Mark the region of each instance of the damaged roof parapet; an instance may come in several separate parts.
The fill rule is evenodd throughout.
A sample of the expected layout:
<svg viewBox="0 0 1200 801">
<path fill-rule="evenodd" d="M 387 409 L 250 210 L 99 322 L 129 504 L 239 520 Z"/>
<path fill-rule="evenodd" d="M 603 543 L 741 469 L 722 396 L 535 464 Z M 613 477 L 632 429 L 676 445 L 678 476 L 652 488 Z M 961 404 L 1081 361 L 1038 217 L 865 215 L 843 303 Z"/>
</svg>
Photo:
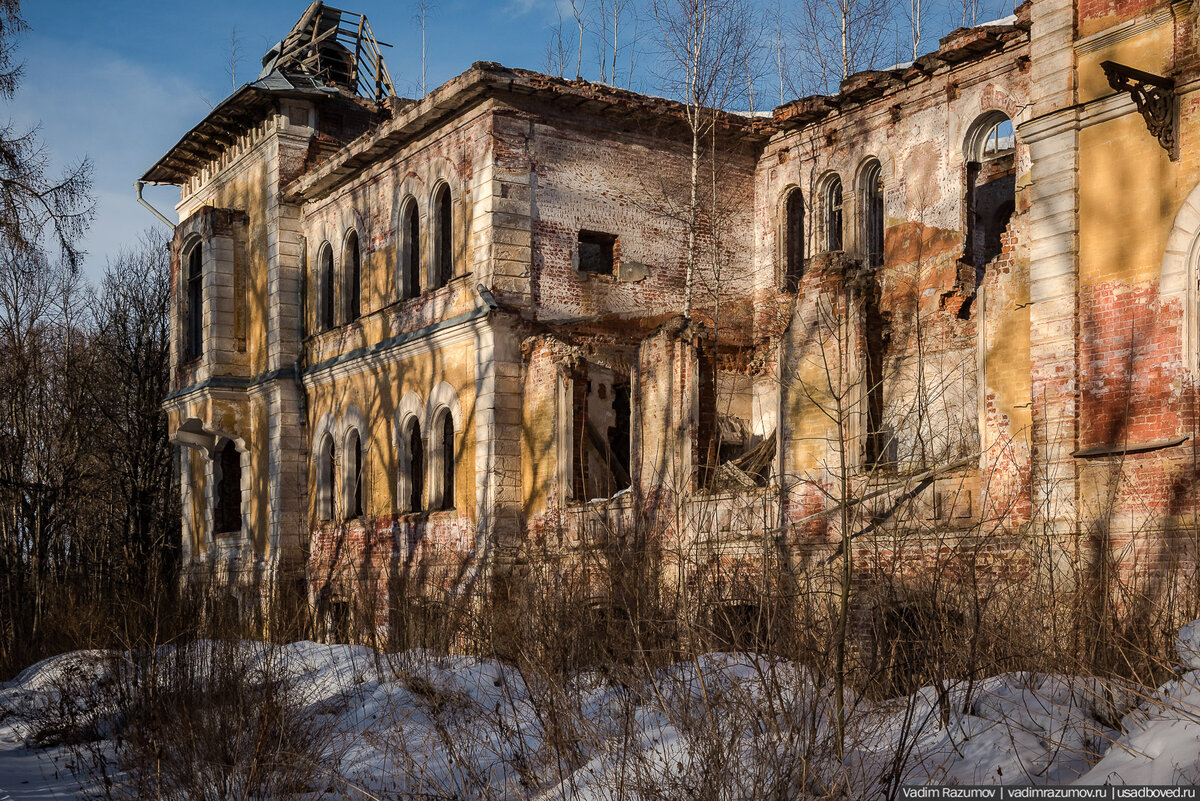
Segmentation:
<svg viewBox="0 0 1200 801">
<path fill-rule="evenodd" d="M 914 61 L 882 70 L 866 70 L 849 76 L 840 83 L 838 94 L 809 96 L 785 103 L 774 110 L 773 119 L 776 124 L 791 128 L 805 126 L 821 120 L 834 111 L 869 102 L 931 77 L 939 70 L 951 69 L 970 60 L 1000 51 L 1013 44 L 1022 44 L 1027 41 L 1030 28 L 1030 1 L 1026 1 L 1016 8 L 1014 16 L 1007 19 L 970 28 L 960 28 L 939 39 L 939 50 L 919 57 Z"/>
<path fill-rule="evenodd" d="M 378 100 L 396 95 L 379 47 L 391 47 L 376 40 L 365 15 L 334 8 L 316 0 L 307 8 L 285 38 L 269 50 L 262 60 L 263 68 L 260 79 L 272 73 L 280 73 L 294 79 L 300 75 L 311 80 L 316 85 L 342 88 L 353 94 Z"/>
<path fill-rule="evenodd" d="M 469 70 L 450 80 L 418 102 L 394 97 L 385 103 L 393 118 L 348 144 L 319 167 L 298 178 L 285 188 L 284 195 L 288 201 L 300 202 L 323 194 L 354 175 L 359 168 L 400 147 L 486 96 L 528 96 L 571 110 L 611 116 L 616 119 L 654 118 L 685 122 L 686 107 L 679 102 L 582 80 L 570 81 L 518 68 L 509 68 L 493 62 L 476 62 Z M 723 132 L 757 144 L 763 143 L 774 129 L 772 120 L 716 110 L 717 127 Z"/>
<path fill-rule="evenodd" d="M 332 8 L 318 1 L 311 3 L 286 37 L 268 51 L 262 60 L 263 68 L 256 80 L 238 88 L 177 142 L 141 179 L 143 183 L 180 185 L 218 159 L 243 134 L 258 125 L 277 108 L 276 103 L 279 98 L 299 98 L 322 104 L 337 101 L 375 109 L 377 101 L 394 98 L 395 91 L 378 47 L 386 45 L 375 40 L 365 16 Z"/>
<path fill-rule="evenodd" d="M 275 110 L 277 99 L 290 97 L 325 103 L 340 96 L 337 90 L 295 84 L 279 73 L 273 73 L 265 77 L 244 85 L 220 103 L 199 123 L 190 130 L 152 167 L 140 178 L 144 183 L 181 185 L 222 156 L 227 149 L 235 144 L 238 137 L 261 124 L 266 117 Z"/>
</svg>

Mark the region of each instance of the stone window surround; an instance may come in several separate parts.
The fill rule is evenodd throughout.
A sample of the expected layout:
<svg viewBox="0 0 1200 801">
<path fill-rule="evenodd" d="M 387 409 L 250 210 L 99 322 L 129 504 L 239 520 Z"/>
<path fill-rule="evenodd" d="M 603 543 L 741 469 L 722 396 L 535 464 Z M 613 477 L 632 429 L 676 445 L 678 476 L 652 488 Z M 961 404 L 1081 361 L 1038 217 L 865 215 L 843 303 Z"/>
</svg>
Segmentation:
<svg viewBox="0 0 1200 801">
<path fill-rule="evenodd" d="M 797 287 L 803 274 L 810 237 L 806 235 L 805 222 L 808 216 L 802 189 L 794 182 L 785 186 L 780 194 L 776 213 L 777 227 L 776 278 L 776 287 L 782 290 L 795 290 L 796 286 L 790 286 L 790 278 L 788 274 L 790 247 L 789 205 L 793 197 L 798 194 L 801 205 L 801 226 L 802 238 L 800 258 L 801 262 L 801 269 L 794 280 Z"/>
<path fill-rule="evenodd" d="M 211 452 L 204 452 L 206 457 L 205 472 L 204 512 L 206 538 L 209 545 L 216 545 L 215 535 L 220 532 L 215 532 L 215 512 L 217 500 L 217 486 L 222 477 L 220 468 L 218 455 L 226 445 L 232 446 L 238 454 L 241 467 L 240 486 L 240 508 L 241 524 L 240 535 L 237 539 L 238 546 L 248 538 L 247 509 L 252 496 L 249 454 L 244 442 L 239 438 L 217 434 L 215 441 L 215 446 Z"/>
<path fill-rule="evenodd" d="M 817 221 L 816 241 L 820 243 L 820 252 L 833 252 L 845 249 L 846 215 L 846 196 L 840 175 L 834 171 L 828 171 L 817 180 L 817 195 L 820 205 Z M 833 192 L 835 188 L 842 190 L 839 205 L 841 217 L 839 224 L 840 229 L 837 243 L 833 241 L 832 219 L 833 215 Z M 835 243 L 840 247 L 834 247 Z"/>
</svg>

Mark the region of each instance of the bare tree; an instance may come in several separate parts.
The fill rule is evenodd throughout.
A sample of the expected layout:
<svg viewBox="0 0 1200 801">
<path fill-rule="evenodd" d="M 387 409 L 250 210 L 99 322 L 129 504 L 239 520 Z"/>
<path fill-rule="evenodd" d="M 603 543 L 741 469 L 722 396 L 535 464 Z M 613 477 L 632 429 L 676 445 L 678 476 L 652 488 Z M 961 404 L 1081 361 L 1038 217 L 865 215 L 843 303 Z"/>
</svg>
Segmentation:
<svg viewBox="0 0 1200 801">
<path fill-rule="evenodd" d="M 48 230 L 65 263 L 76 270 L 82 255 L 78 242 L 92 218 L 94 209 L 91 199 L 91 163 L 86 157 L 56 178 L 49 177 L 50 159 L 35 130 L 19 133 L 11 122 L 0 127 L 0 238 L 13 258 L 25 260 L 38 251 Z M 0 0 L 0 97 L 12 99 L 19 84 L 21 65 L 12 65 L 11 56 L 15 48 L 12 38 L 27 27 L 20 15 L 19 0 Z"/>
<path fill-rule="evenodd" d="M 920 54 L 920 48 L 922 40 L 922 0 L 908 0 L 905 9 L 905 14 L 909 24 L 911 44 L 911 56 L 914 61 Z"/>
<path fill-rule="evenodd" d="M 231 83 L 231 90 L 236 90 L 237 86 L 237 64 L 240 50 L 241 40 L 237 33 L 237 29 L 235 25 L 231 30 L 229 44 L 229 53 L 228 72 Z"/>
<path fill-rule="evenodd" d="M 660 33 L 660 41 L 666 73 L 662 78 L 684 103 L 686 122 L 691 132 L 691 150 L 687 220 L 687 249 L 684 317 L 691 317 L 697 256 L 700 167 L 704 142 L 713 130 L 720 112 L 736 94 L 742 71 L 752 50 L 756 47 L 752 10 L 741 0 L 654 0 L 653 11 Z"/>
<path fill-rule="evenodd" d="M 551 29 L 551 34 L 546 49 L 546 70 L 548 74 L 562 78 L 566 68 L 567 57 L 563 39 L 563 22 L 561 8 L 556 5 L 556 12 L 558 16 L 557 22 Z"/>
<path fill-rule="evenodd" d="M 569 0 L 572 11 L 578 30 L 577 67 L 576 76 L 576 80 L 582 79 L 582 58 L 585 29 L 585 16 L 587 0 Z"/>
<path fill-rule="evenodd" d="M 874 66 L 884 52 L 886 34 L 890 31 L 889 21 L 892 10 L 892 0 L 803 0 L 799 8 L 798 43 L 803 53 L 808 73 L 817 76 L 818 91 L 836 90 L 837 83 L 854 73 Z"/>
<path fill-rule="evenodd" d="M 436 10 L 436 3 L 432 0 L 415 0 L 413 19 L 420 26 L 421 42 L 421 58 L 420 91 L 422 98 L 427 94 L 427 23 L 430 13 Z"/>
</svg>

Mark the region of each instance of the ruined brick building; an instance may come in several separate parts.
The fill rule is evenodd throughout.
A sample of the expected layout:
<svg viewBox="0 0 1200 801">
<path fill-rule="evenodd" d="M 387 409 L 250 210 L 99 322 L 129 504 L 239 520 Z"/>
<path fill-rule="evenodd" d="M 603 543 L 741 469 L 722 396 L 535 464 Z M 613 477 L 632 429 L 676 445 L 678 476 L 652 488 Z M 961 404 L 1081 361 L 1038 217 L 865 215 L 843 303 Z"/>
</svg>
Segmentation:
<svg viewBox="0 0 1200 801">
<path fill-rule="evenodd" d="M 1200 263 L 1200 103 L 1195 10 L 1187 0 L 1028 0 L 1008 20 L 952 33 L 914 63 L 850 76 L 836 95 L 799 98 L 765 115 L 716 114 L 700 166 L 703 190 L 694 232 L 689 221 L 691 133 L 678 103 L 481 62 L 418 101 L 397 98 L 363 19 L 314 4 L 265 60 L 262 75 L 220 103 L 141 178 L 182 188 L 172 252 L 172 388 L 164 404 L 178 445 L 186 560 L 218 569 L 251 598 L 268 598 L 301 575 L 309 601 L 337 619 L 355 590 L 394 606 L 398 572 L 415 579 L 401 591 L 431 598 L 494 584 L 537 554 L 581 553 L 621 526 L 639 526 L 705 555 L 678 566 L 681 583 L 743 562 L 764 540 L 793 551 L 836 547 L 855 498 L 873 500 L 861 548 L 906 527 L 1018 549 L 1031 532 L 1119 555 L 1124 562 L 1177 560 L 1196 526 L 1198 318 Z"/>
</svg>

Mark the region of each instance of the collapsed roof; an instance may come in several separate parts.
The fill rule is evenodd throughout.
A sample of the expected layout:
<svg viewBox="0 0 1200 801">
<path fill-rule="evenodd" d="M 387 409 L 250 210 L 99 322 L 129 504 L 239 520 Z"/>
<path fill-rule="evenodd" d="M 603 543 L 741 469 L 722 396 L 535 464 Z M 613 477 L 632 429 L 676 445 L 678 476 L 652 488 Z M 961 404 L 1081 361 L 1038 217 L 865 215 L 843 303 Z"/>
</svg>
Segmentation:
<svg viewBox="0 0 1200 801">
<path fill-rule="evenodd" d="M 334 8 L 316 0 L 311 3 L 285 38 L 270 49 L 263 58 L 260 80 L 274 73 L 283 74 L 293 82 L 307 80 L 316 86 L 334 86 L 343 88 L 357 95 L 382 100 L 384 96 L 394 96 L 395 90 L 379 48 L 390 46 L 375 39 L 365 15 Z"/>
<path fill-rule="evenodd" d="M 140 178 L 146 183 L 181 184 L 207 164 L 220 157 L 239 135 L 260 123 L 278 98 L 298 97 L 319 102 L 338 97 L 348 100 L 381 100 L 395 96 L 394 86 L 379 49 L 390 45 L 376 41 L 365 16 L 335 8 L 316 0 L 308 6 L 286 37 L 271 48 L 262 59 L 262 69 L 256 80 L 241 86 L 219 104 Z"/>
</svg>

